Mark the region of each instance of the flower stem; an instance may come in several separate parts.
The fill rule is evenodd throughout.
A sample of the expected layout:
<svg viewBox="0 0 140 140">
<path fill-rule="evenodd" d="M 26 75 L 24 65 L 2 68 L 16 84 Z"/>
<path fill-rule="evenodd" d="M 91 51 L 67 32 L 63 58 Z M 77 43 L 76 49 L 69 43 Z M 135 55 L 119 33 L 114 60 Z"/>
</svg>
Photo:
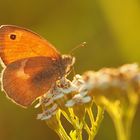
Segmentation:
<svg viewBox="0 0 140 140">
<path fill-rule="evenodd" d="M 61 114 L 60 110 L 56 113 L 56 117 L 55 115 L 54 120 L 50 120 L 49 124 L 48 121 L 46 122 L 50 128 L 52 128 L 57 134 L 61 140 L 71 140 L 69 136 L 67 134 L 61 123 L 61 119 L 60 118 Z M 52 125 L 49 125 L 50 124 Z"/>
<path fill-rule="evenodd" d="M 124 129 L 123 123 L 121 119 L 122 118 L 116 117 L 113 119 L 114 121 L 113 120 L 115 127 L 118 139 L 119 140 L 129 140 L 127 137 L 127 136 Z"/>
<path fill-rule="evenodd" d="M 83 126 L 82 122 L 79 122 L 81 121 L 77 118 L 79 117 L 76 117 L 74 113 L 72 108 L 70 108 L 66 111 L 67 110 L 63 111 L 62 112 L 63 116 L 70 122 L 76 131 L 77 140 L 82 140 L 82 130 Z"/>
<path fill-rule="evenodd" d="M 93 123 L 95 121 L 94 116 L 92 110 L 92 108 L 90 106 L 87 110 L 91 123 Z"/>
<path fill-rule="evenodd" d="M 67 134 L 65 130 L 61 124 L 59 124 L 60 128 L 59 126 L 59 132 L 58 130 L 59 136 L 62 136 L 60 138 L 64 140 L 71 140 L 69 136 Z"/>
<path fill-rule="evenodd" d="M 90 129 L 86 123 L 85 121 L 84 123 L 84 127 L 87 132 L 89 137 L 88 140 L 94 140 L 95 137 L 97 133 L 101 122 L 103 118 L 104 110 L 99 106 L 97 106 L 98 114 L 97 112 L 96 121 L 94 118 L 93 112 L 91 107 L 87 109 L 88 114 L 90 119 L 91 124 L 91 128 Z"/>
<path fill-rule="evenodd" d="M 128 100 L 126 105 L 123 101 L 119 100 L 114 101 L 110 101 L 104 97 L 102 99 L 102 103 L 104 104 L 105 108 L 111 117 L 113 121 L 115 127 L 118 140 L 130 140 L 131 132 L 132 123 L 136 112 L 137 106 L 139 101 L 138 100 L 138 96 L 135 92 L 131 92 L 128 96 Z"/>
<path fill-rule="evenodd" d="M 98 110 L 95 123 L 96 128 L 95 126 L 96 130 L 95 132 L 96 132 L 95 136 L 97 133 L 99 128 L 102 121 L 104 117 L 104 109 L 102 107 L 98 106 L 97 105 L 97 110 Z"/>
<path fill-rule="evenodd" d="M 78 140 L 82 140 L 82 131 L 83 125 L 80 121 L 75 115 L 72 108 L 67 109 L 69 110 L 69 114 L 71 122 L 73 126 L 76 131 L 77 138 Z"/>
</svg>

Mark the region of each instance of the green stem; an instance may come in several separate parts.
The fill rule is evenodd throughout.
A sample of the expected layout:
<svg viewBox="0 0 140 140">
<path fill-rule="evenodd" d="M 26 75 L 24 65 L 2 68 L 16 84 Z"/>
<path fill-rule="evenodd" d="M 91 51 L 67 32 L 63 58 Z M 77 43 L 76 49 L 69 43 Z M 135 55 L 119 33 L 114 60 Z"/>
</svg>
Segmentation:
<svg viewBox="0 0 140 140">
<path fill-rule="evenodd" d="M 87 110 L 87 111 L 91 124 L 90 133 L 88 127 L 86 126 L 87 131 L 89 136 L 88 139 L 89 140 L 93 140 L 95 135 L 94 136 L 95 128 L 95 121 L 94 116 L 92 110 L 92 109 L 90 106 Z"/>
<path fill-rule="evenodd" d="M 128 94 L 128 100 L 124 102 L 124 100 L 120 100 L 110 101 L 104 97 L 102 99 L 102 103 L 104 104 L 105 108 L 111 117 L 113 121 L 116 131 L 118 140 L 130 140 L 131 132 L 132 123 L 135 115 L 138 103 L 138 95 L 134 92 L 132 92 Z"/>
<path fill-rule="evenodd" d="M 91 124 L 91 128 L 89 129 L 88 125 L 85 123 L 84 125 L 85 129 L 87 132 L 89 136 L 88 140 L 94 140 L 95 137 L 97 133 L 100 126 L 100 124 L 103 118 L 104 110 L 99 106 L 97 106 L 97 108 L 98 112 L 96 117 L 96 121 L 95 122 L 94 116 L 92 110 L 92 108 L 91 107 L 87 109 L 88 114 L 90 119 Z"/>
<path fill-rule="evenodd" d="M 69 108 L 69 115 L 70 117 L 69 118 L 73 126 L 76 131 L 77 138 L 78 140 L 82 140 L 82 130 L 83 126 L 82 122 L 79 121 L 79 120 L 75 115 L 72 108 Z"/>
<path fill-rule="evenodd" d="M 128 140 L 130 139 L 131 135 L 131 129 L 134 117 L 136 113 L 137 107 L 139 102 L 139 98 L 137 94 L 138 93 L 136 93 L 132 91 L 130 95 L 129 93 L 129 96 L 128 96 L 130 104 L 129 103 L 128 109 L 126 113 L 126 122 L 125 127 Z"/>
<path fill-rule="evenodd" d="M 58 133 L 63 137 L 60 137 L 64 140 L 71 140 L 71 139 L 67 134 L 65 130 L 61 124 L 59 124 L 60 128 L 59 126 L 59 130 Z"/>
<path fill-rule="evenodd" d="M 61 123 L 60 116 L 61 116 L 61 112 L 59 111 L 56 115 L 56 117 L 59 123 L 59 129 L 55 131 L 57 133 L 61 140 L 71 140 L 71 139 L 67 134 Z"/>
<path fill-rule="evenodd" d="M 125 132 L 122 120 L 120 119 L 122 118 L 116 117 L 115 116 L 113 120 L 115 121 L 113 121 L 115 126 L 116 131 L 118 139 L 119 140 L 128 140 L 128 138 Z"/>
<path fill-rule="evenodd" d="M 121 107 L 120 109 L 120 103 L 121 102 L 117 101 L 112 102 L 107 99 L 105 98 L 106 97 L 102 98 L 102 101 L 105 107 L 105 108 L 109 114 L 113 121 L 115 128 L 117 136 L 117 139 L 120 140 L 128 140 L 126 135 L 125 130 L 124 124 L 122 120 L 122 113 L 124 110 L 123 111 Z"/>
<path fill-rule="evenodd" d="M 61 130 L 55 130 L 55 131 L 59 137 L 61 139 L 59 140 L 64 140 L 65 138 L 62 134 Z"/>
<path fill-rule="evenodd" d="M 83 126 L 82 122 L 79 121 L 79 120 L 75 115 L 72 108 L 69 108 L 67 111 L 67 112 L 62 111 L 63 116 L 70 122 L 76 131 L 77 140 L 82 140 L 82 130 Z"/>
<path fill-rule="evenodd" d="M 97 110 L 98 110 L 95 123 L 96 128 L 95 126 L 96 130 L 94 131 L 96 132 L 95 135 L 97 134 L 99 128 L 102 121 L 104 117 L 104 109 L 102 107 L 98 106 L 97 105 Z"/>
<path fill-rule="evenodd" d="M 90 106 L 87 110 L 91 123 L 93 123 L 95 121 L 94 116 L 92 110 L 92 108 Z"/>
</svg>

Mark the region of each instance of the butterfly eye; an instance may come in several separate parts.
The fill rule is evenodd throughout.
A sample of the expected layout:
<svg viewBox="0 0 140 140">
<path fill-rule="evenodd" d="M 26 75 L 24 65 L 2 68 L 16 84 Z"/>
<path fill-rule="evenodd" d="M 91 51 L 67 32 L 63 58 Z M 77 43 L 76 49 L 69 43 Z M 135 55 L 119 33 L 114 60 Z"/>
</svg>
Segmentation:
<svg viewBox="0 0 140 140">
<path fill-rule="evenodd" d="M 11 34 L 10 37 L 11 40 L 15 40 L 16 39 L 16 35 L 15 34 Z"/>
</svg>

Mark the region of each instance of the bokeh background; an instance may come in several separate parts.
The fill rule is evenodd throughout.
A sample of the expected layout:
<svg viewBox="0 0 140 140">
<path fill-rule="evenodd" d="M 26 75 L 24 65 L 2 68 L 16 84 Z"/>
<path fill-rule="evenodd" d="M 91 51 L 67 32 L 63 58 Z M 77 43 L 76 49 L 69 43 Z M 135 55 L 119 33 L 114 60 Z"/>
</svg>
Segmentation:
<svg viewBox="0 0 140 140">
<path fill-rule="evenodd" d="M 76 50 L 74 54 L 76 58 L 75 71 L 80 74 L 87 70 L 97 70 L 103 67 L 116 67 L 126 63 L 140 62 L 140 0 L 26 0 L 22 1 L 18 0 L 0 0 L 0 24 L 12 24 L 25 27 L 35 31 L 47 39 L 53 44 L 54 44 L 59 51 L 63 53 L 69 53 L 72 49 L 83 41 L 87 41 L 87 46 Z M 44 122 L 36 120 L 36 115 L 42 110 L 33 108 L 33 106 L 27 109 L 20 108 L 7 99 L 2 92 L 0 95 L 0 140 L 57 140 L 58 138 L 55 133 L 46 126 Z M 105 113 L 105 118 L 102 123 L 98 134 L 95 140 L 116 140 L 116 137 L 112 122 L 108 115 Z M 140 140 L 140 109 L 138 109 L 133 125 L 132 140 Z"/>
</svg>

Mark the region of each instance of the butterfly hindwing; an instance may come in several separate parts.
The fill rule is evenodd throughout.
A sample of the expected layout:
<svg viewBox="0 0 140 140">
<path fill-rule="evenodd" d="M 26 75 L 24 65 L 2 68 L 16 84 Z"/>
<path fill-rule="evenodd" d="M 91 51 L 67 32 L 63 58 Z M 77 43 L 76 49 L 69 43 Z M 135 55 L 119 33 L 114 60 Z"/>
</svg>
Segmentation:
<svg viewBox="0 0 140 140">
<path fill-rule="evenodd" d="M 2 81 L 3 89 L 9 98 L 11 99 L 18 104 L 19 104 L 26 107 L 27 106 L 31 104 L 36 98 L 44 94 L 44 93 L 50 89 L 50 88 L 61 75 L 60 74 L 59 68 L 58 61 L 51 59 L 53 58 L 47 57 L 33 57 L 29 58 L 21 59 L 12 63 L 7 66 L 3 72 Z"/>
</svg>

